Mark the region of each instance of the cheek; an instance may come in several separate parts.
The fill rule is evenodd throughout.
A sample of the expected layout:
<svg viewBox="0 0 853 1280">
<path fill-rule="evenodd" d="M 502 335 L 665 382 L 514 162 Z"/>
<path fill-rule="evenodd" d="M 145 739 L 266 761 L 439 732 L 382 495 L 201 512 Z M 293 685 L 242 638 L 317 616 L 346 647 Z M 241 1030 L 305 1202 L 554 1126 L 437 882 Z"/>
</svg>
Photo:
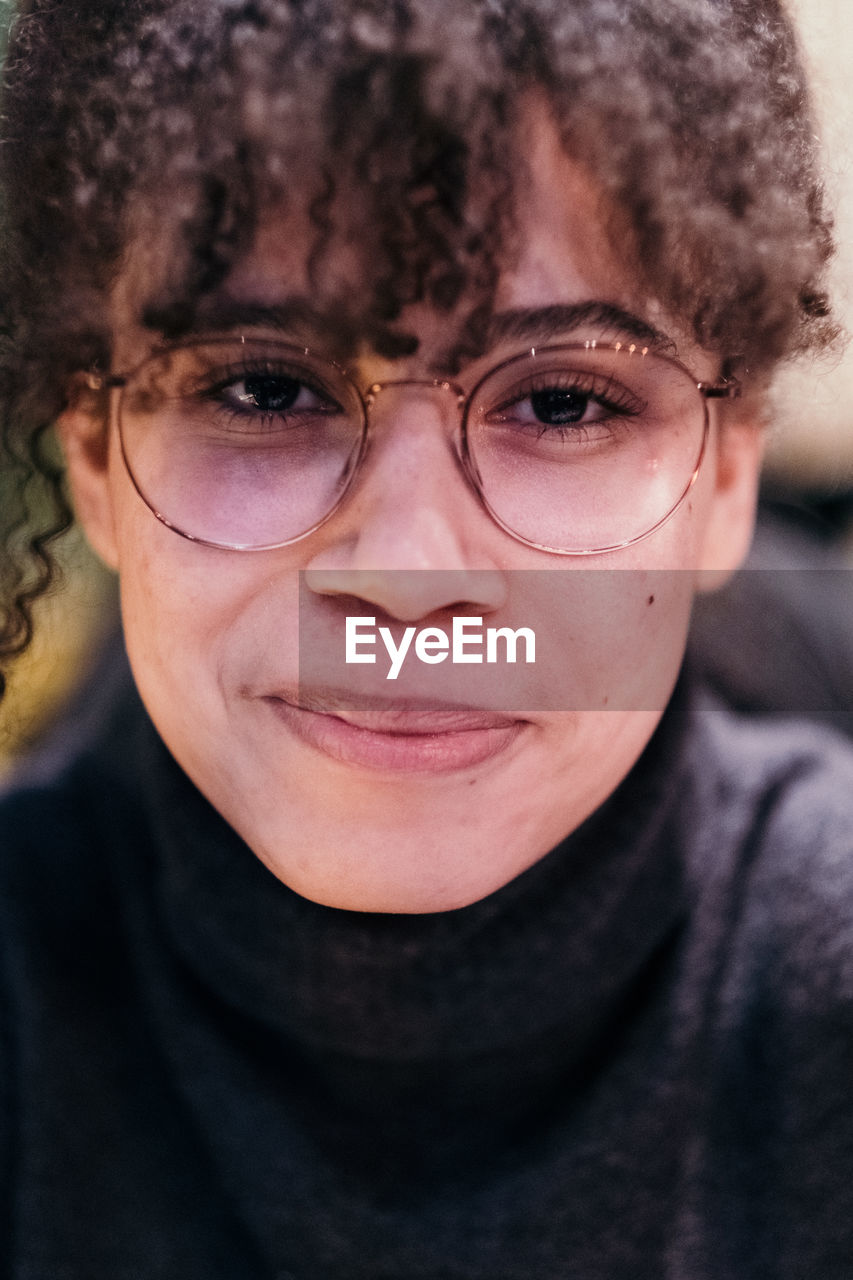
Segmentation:
<svg viewBox="0 0 853 1280">
<path fill-rule="evenodd" d="M 298 612 L 297 569 L 273 559 L 274 553 L 241 554 L 207 548 L 188 542 L 161 525 L 143 508 L 141 517 L 123 521 L 119 532 L 119 572 L 122 614 L 129 658 L 141 695 L 164 737 L 169 738 L 169 726 L 178 718 L 187 722 L 192 715 L 224 727 L 228 688 L 248 679 L 250 672 L 295 645 Z"/>
<path fill-rule="evenodd" d="M 215 695 L 221 638 L 227 627 L 227 616 L 215 594 L 205 592 L 197 574 L 185 572 L 180 556 L 162 554 L 155 546 L 137 544 L 133 555 L 126 556 L 120 568 L 121 609 L 128 656 L 141 697 L 167 744 L 176 752 L 192 720 L 197 722 L 197 732 L 218 715 Z"/>
<path fill-rule="evenodd" d="M 511 624 L 529 626 L 536 635 L 536 668 L 488 669 L 497 672 L 490 677 L 482 667 L 483 679 L 497 681 L 501 695 L 514 698 L 513 709 L 549 712 L 628 711 L 641 710 L 662 711 L 670 695 L 682 659 L 693 596 L 693 571 L 678 564 L 674 548 L 658 546 L 643 564 L 637 550 L 633 563 L 624 563 L 623 556 L 602 557 L 596 567 L 575 567 L 550 571 L 521 571 L 511 574 Z M 534 699 L 525 706 L 524 695 L 531 691 Z"/>
<path fill-rule="evenodd" d="M 677 569 L 620 569 L 584 573 L 572 625 L 572 660 L 585 679 L 573 681 L 579 686 L 577 709 L 606 709 L 611 712 L 630 711 L 662 711 L 669 697 L 682 659 L 692 599 L 691 575 Z"/>
</svg>

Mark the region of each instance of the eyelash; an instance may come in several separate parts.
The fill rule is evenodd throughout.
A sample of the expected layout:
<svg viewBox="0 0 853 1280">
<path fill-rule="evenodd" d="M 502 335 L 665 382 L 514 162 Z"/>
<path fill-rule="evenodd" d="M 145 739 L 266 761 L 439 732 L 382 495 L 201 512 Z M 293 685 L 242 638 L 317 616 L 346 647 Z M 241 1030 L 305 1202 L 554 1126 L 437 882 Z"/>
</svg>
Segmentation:
<svg viewBox="0 0 853 1280">
<path fill-rule="evenodd" d="M 259 427 L 298 419 L 308 409 L 290 406 L 276 410 L 242 405 L 225 397 L 227 391 L 255 376 L 292 381 L 298 388 L 293 405 L 306 393 L 316 398 L 315 415 L 332 414 L 343 409 L 339 399 L 311 369 L 282 363 L 279 358 L 257 357 L 229 361 L 187 380 L 184 396 L 210 403 L 225 418 L 251 420 Z M 487 420 L 509 422 L 511 409 L 540 392 L 552 390 L 578 394 L 602 411 L 603 417 L 587 422 L 549 423 L 542 420 L 516 424 L 537 432 L 537 438 L 547 435 L 560 440 L 571 439 L 576 442 L 592 437 L 590 429 L 609 421 L 613 429 L 618 420 L 641 416 L 646 405 L 620 381 L 605 374 L 577 370 L 547 369 L 530 375 L 491 408 L 483 408 Z"/>
<path fill-rule="evenodd" d="M 274 412 L 265 414 L 262 410 L 242 409 L 236 405 L 227 403 L 221 396 L 224 391 L 255 376 L 289 380 L 327 404 L 331 408 L 338 408 L 338 403 L 335 397 L 317 381 L 313 383 L 306 370 L 288 368 L 267 360 L 260 359 L 227 366 L 220 371 L 207 373 L 192 390 L 192 394 L 214 401 L 223 412 L 239 416 L 258 417 L 263 415 L 272 419 L 283 415 Z"/>
<path fill-rule="evenodd" d="M 573 392 L 585 398 L 618 417 L 640 416 L 645 406 L 621 384 L 610 378 L 604 379 L 592 374 L 544 372 L 531 377 L 510 393 L 499 405 L 489 411 L 489 415 L 504 413 L 514 405 L 520 404 L 538 392 L 552 390 Z M 568 426 L 558 424 L 550 425 L 543 423 L 539 434 L 558 434 L 564 439 L 568 434 L 577 437 L 584 424 Z"/>
</svg>

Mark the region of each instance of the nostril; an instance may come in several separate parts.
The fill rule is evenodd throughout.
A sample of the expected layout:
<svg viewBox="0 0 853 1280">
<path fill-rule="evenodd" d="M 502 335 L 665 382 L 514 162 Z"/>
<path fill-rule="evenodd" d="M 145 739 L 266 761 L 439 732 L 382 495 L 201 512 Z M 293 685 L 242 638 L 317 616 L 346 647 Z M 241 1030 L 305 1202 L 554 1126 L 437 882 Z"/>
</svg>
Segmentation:
<svg viewBox="0 0 853 1280">
<path fill-rule="evenodd" d="M 505 605 L 508 597 L 507 575 L 498 568 L 469 569 L 381 568 L 370 569 L 341 564 L 334 566 L 316 561 L 300 575 L 300 591 L 307 591 L 310 597 L 324 596 L 335 598 L 336 608 L 348 612 L 382 614 L 384 620 L 415 622 L 440 614 L 445 615 L 478 616 L 492 613 Z"/>
</svg>

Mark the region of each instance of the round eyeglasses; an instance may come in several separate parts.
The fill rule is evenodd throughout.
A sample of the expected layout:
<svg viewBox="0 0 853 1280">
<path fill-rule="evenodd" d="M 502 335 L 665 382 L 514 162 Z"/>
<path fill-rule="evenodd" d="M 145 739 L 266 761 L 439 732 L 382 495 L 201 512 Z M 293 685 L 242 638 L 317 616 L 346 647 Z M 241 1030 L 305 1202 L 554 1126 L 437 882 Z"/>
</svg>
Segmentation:
<svg viewBox="0 0 853 1280">
<path fill-rule="evenodd" d="M 391 387 L 453 397 L 456 420 L 453 445 L 460 469 L 492 519 L 518 542 L 559 555 L 587 555 L 620 549 L 647 537 L 675 512 L 695 482 L 706 446 L 709 398 L 738 395 L 737 382 L 702 383 L 677 361 L 634 343 L 573 343 L 532 348 L 497 363 L 467 391 L 452 381 L 405 380 L 376 383 L 362 391 L 343 368 L 309 350 L 273 339 L 238 336 L 180 343 L 156 351 L 128 374 L 106 378 L 100 384 L 114 389 L 113 405 L 124 462 L 136 490 L 157 519 L 185 538 L 221 549 L 262 550 L 285 546 L 308 536 L 330 518 L 352 489 L 370 446 L 371 412 L 380 393 Z"/>
</svg>

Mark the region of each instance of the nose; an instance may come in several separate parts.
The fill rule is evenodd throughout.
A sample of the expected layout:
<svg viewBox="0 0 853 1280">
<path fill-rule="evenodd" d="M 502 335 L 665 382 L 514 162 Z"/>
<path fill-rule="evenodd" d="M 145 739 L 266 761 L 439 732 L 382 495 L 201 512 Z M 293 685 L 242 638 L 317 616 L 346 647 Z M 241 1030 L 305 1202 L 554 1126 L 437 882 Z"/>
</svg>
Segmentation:
<svg viewBox="0 0 853 1280">
<path fill-rule="evenodd" d="M 305 571 L 305 586 L 321 595 L 354 595 L 402 621 L 414 621 L 441 610 L 487 613 L 500 607 L 506 599 L 507 581 L 494 556 L 493 544 L 500 535 L 468 484 L 453 443 L 458 411 L 456 391 L 445 385 L 428 386 L 393 384 L 384 387 L 372 406 L 370 444 L 352 496 L 317 534 L 318 546 Z"/>
</svg>

